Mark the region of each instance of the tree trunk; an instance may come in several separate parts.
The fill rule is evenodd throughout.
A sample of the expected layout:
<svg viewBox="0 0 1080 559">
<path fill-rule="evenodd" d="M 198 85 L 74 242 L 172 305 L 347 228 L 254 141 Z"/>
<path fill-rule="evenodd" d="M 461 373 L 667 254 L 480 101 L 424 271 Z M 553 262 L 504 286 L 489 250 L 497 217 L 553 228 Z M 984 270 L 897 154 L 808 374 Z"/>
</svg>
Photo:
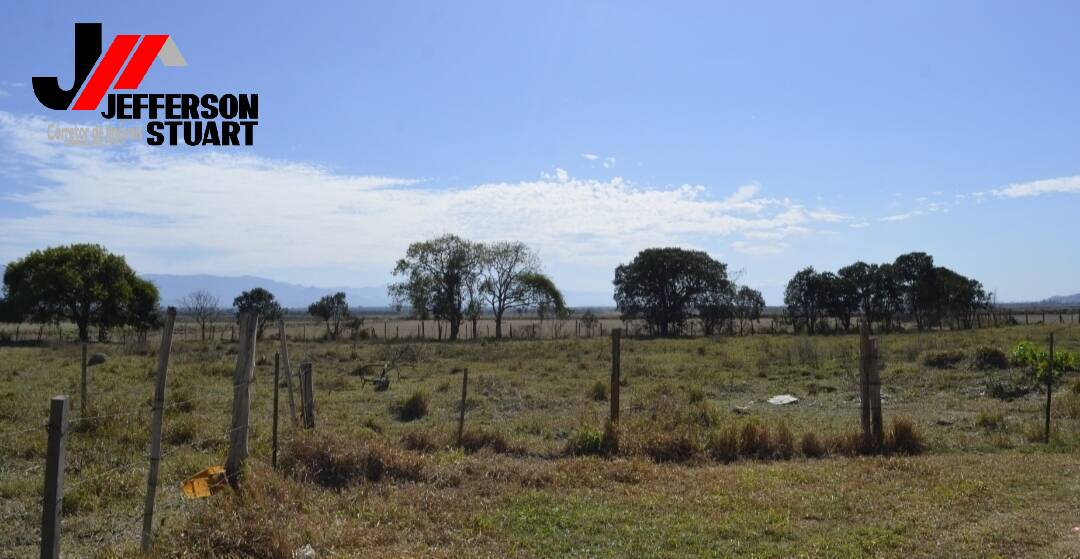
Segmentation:
<svg viewBox="0 0 1080 559">
<path fill-rule="evenodd" d="M 495 338 L 498 340 L 502 338 L 502 324 L 503 312 L 501 310 L 495 313 Z"/>
</svg>

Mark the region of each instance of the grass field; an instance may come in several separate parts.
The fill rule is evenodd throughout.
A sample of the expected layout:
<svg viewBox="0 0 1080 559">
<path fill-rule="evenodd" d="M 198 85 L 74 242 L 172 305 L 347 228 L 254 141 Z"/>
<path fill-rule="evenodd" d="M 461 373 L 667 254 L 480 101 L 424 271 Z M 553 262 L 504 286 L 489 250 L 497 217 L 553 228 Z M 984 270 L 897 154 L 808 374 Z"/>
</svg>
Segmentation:
<svg viewBox="0 0 1080 559">
<path fill-rule="evenodd" d="M 178 340 L 173 349 L 166 400 L 164 456 L 155 531 L 159 556 L 286 556 L 308 543 L 322 556 L 762 556 L 1013 556 L 1080 557 L 1080 379 L 1074 373 L 1056 390 L 1051 444 L 1041 443 L 1044 391 L 1030 387 L 1023 372 L 974 360 L 982 346 L 1006 350 L 1023 338 L 1043 342 L 1052 330 L 1061 350 L 1080 351 L 1080 328 L 1070 323 L 880 337 L 885 420 L 912 419 L 925 449 L 921 455 L 852 456 L 851 435 L 858 426 L 857 337 L 748 336 L 733 339 L 623 340 L 622 420 L 614 456 L 570 456 L 566 448 L 593 449 L 604 439 L 611 343 L 606 338 L 415 344 L 419 362 L 392 375 L 389 390 L 377 392 L 356 373 L 362 364 L 376 363 L 402 344 L 291 342 L 292 363 L 314 363 L 318 428 L 306 433 L 292 427 L 283 390 L 279 471 L 270 468 L 273 361 L 277 342 L 260 341 L 252 413 L 253 454 L 245 489 L 197 501 L 182 500 L 178 486 L 185 477 L 225 460 L 235 349 L 231 343 Z M 146 479 L 154 351 L 110 343 L 90 348 L 110 355 L 106 364 L 91 369 L 88 419 L 74 420 L 69 437 L 63 530 L 65 557 L 136 556 Z M 71 394 L 73 416 L 79 418 L 79 347 L 68 345 L 0 348 L 0 556 L 22 557 L 36 555 L 46 436 L 42 427 L 51 395 Z M 749 424 L 770 434 L 760 458 L 726 459 L 725 435 L 743 445 Z M 468 449 L 453 445 L 463 368 L 469 368 Z M 825 457 L 808 459 L 802 449 L 805 433 L 814 434 Z M 795 405 L 773 406 L 763 400 L 788 392 L 801 399 Z M 423 408 L 427 412 L 408 422 L 401 418 Z"/>
</svg>

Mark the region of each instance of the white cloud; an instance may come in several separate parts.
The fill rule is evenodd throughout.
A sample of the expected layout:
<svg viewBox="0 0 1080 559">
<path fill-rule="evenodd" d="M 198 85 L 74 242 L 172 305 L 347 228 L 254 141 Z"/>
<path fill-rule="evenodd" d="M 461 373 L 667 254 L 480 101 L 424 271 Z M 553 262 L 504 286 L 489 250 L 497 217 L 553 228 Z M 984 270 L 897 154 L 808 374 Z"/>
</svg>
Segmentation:
<svg viewBox="0 0 1080 559">
<path fill-rule="evenodd" d="M 865 228 L 869 226 L 869 222 L 865 221 L 860 221 L 849 224 L 849 227 L 857 229 Z"/>
<path fill-rule="evenodd" d="M 1043 194 L 1060 193 L 1080 193 L 1080 174 L 1074 176 L 1046 179 L 1022 183 L 1013 183 L 991 192 L 998 197 L 1015 198 L 1038 196 Z"/>
<path fill-rule="evenodd" d="M 595 161 L 600 159 L 600 156 L 595 154 L 589 153 L 584 153 L 586 154 L 582 154 L 582 157 L 590 161 Z"/>
<path fill-rule="evenodd" d="M 890 215 L 885 217 L 880 218 L 880 221 L 888 222 L 892 222 L 903 221 L 911 218 L 917 216 L 922 215 L 923 212 L 920 210 L 916 210 L 910 212 L 899 214 Z"/>
<path fill-rule="evenodd" d="M 788 249 L 790 238 L 807 235 L 845 218 L 826 209 L 808 210 L 793 200 L 760 197 L 761 185 L 746 184 L 724 199 L 713 199 L 702 185 L 664 187 L 636 184 L 618 177 L 607 180 L 580 180 L 561 168 L 534 180 L 430 188 L 408 178 L 340 175 L 318 166 L 217 151 L 169 150 L 141 145 L 115 149 L 76 148 L 46 141 L 47 120 L 0 113 L 0 161 L 11 160 L 5 172 L 32 186 L 9 191 L 4 204 L 10 208 L 0 219 L 0 259 L 14 258 L 34 248 L 70 242 L 98 242 L 128 256 L 137 269 L 157 272 L 279 275 L 299 270 L 319 278 L 322 271 L 339 275 L 319 281 L 328 285 L 342 281 L 341 274 L 379 274 L 350 280 L 355 284 L 382 282 L 410 242 L 450 231 L 475 240 L 520 239 L 537 248 L 551 268 L 610 268 L 647 246 L 716 246 L 726 240 L 738 252 L 771 255 Z"/>
</svg>

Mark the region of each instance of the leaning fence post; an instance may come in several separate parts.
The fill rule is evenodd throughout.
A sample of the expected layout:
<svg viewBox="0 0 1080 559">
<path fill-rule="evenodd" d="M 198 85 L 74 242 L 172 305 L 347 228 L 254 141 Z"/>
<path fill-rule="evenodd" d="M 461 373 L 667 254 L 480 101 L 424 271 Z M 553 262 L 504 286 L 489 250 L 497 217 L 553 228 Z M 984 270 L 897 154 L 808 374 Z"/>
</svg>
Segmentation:
<svg viewBox="0 0 1080 559">
<path fill-rule="evenodd" d="M 464 368 L 463 371 L 461 397 L 459 411 L 459 415 L 457 437 L 457 442 L 459 446 L 461 445 L 463 436 L 467 394 L 468 374 L 468 368 Z"/>
<path fill-rule="evenodd" d="M 158 360 L 152 416 L 151 431 L 150 461 L 141 538 L 141 549 L 144 554 L 149 551 L 152 540 L 152 524 L 155 502 L 160 462 L 160 455 L 163 415 L 167 371 L 170 358 L 172 337 L 176 311 L 175 307 L 169 307 L 166 314 L 165 322 L 158 355 Z"/>
<path fill-rule="evenodd" d="M 81 371 L 80 394 L 80 401 L 81 417 L 87 417 L 87 399 L 88 395 L 87 378 L 87 371 L 88 367 L 87 358 L 87 343 L 83 341 L 81 349 Z"/>
<path fill-rule="evenodd" d="M 304 427 L 308 429 L 315 428 L 314 394 L 312 364 L 310 363 L 300 363 L 301 394 L 303 399 L 303 405 Z"/>
<path fill-rule="evenodd" d="M 45 473 L 45 484 L 41 530 L 41 548 L 40 558 L 45 559 L 58 559 L 60 555 L 60 517 L 64 487 L 65 452 L 68 421 L 69 403 L 67 397 L 62 395 L 53 397 L 50 404 L 47 455 Z"/>
<path fill-rule="evenodd" d="M 610 387 L 610 420 L 613 425 L 619 422 L 620 401 L 620 382 L 621 340 L 622 328 L 615 328 L 611 330 L 612 342 L 612 365 Z"/>
<path fill-rule="evenodd" d="M 298 425 L 298 420 L 293 392 L 292 376 L 288 350 L 287 339 L 284 322 L 283 320 L 278 320 L 278 326 L 280 350 L 281 358 L 283 362 L 288 394 L 290 417 L 294 427 Z"/>
<path fill-rule="evenodd" d="M 246 312 L 240 315 L 240 335 L 236 366 L 233 379 L 233 404 L 229 446 L 225 466 L 226 477 L 232 487 L 238 487 L 242 476 L 243 466 L 248 453 L 250 394 L 254 374 L 256 339 L 258 317 L 256 313 Z"/>
<path fill-rule="evenodd" d="M 1047 366 L 1046 382 L 1047 390 L 1047 396 L 1045 414 L 1044 442 L 1048 444 L 1050 441 L 1050 432 L 1052 393 L 1053 376 L 1054 366 L 1054 333 L 1051 331 L 1049 343 L 1049 358 Z"/>
<path fill-rule="evenodd" d="M 277 464 L 278 444 L 278 411 L 279 395 L 280 353 L 275 353 L 274 375 L 273 406 L 272 439 L 272 467 L 276 469 Z"/>
</svg>

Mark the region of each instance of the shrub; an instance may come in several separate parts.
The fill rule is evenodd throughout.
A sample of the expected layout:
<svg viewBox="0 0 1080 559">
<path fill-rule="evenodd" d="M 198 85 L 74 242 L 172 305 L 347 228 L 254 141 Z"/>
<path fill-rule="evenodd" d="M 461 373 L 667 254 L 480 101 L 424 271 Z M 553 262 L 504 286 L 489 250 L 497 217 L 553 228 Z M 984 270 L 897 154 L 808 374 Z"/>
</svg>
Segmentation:
<svg viewBox="0 0 1080 559">
<path fill-rule="evenodd" d="M 774 453 L 774 449 L 772 444 L 767 426 L 755 421 L 750 421 L 744 425 L 740 433 L 739 447 L 741 455 L 748 458 L 754 457 L 764 459 L 771 458 Z"/>
<path fill-rule="evenodd" d="M 589 397 L 594 401 L 604 401 L 608 400 L 608 391 L 607 386 L 604 382 L 597 380 L 592 386 L 589 391 Z"/>
<path fill-rule="evenodd" d="M 912 455 L 920 454 L 924 449 L 924 445 L 921 434 L 916 429 L 914 423 L 911 419 L 900 417 L 894 418 L 889 429 L 886 434 L 886 448 L 896 453 Z"/>
<path fill-rule="evenodd" d="M 809 458 L 818 458 L 823 457 L 826 453 L 826 449 L 818 438 L 814 432 L 807 432 L 802 435 L 799 444 L 799 448 L 803 455 Z"/>
<path fill-rule="evenodd" d="M 739 453 L 739 432 L 736 425 L 732 424 L 711 432 L 706 444 L 706 450 L 711 457 L 719 462 L 729 463 L 738 459 Z"/>
<path fill-rule="evenodd" d="M 783 421 L 776 429 L 773 438 L 774 453 L 777 458 L 787 460 L 791 458 L 795 452 L 794 437 L 791 431 Z"/>
<path fill-rule="evenodd" d="M 430 406 L 430 397 L 424 390 L 416 390 L 409 397 L 392 405 L 391 410 L 400 421 L 411 421 L 422 418 L 428 414 Z"/>
<path fill-rule="evenodd" d="M 706 395 L 703 389 L 699 387 L 693 387 L 688 390 L 688 399 L 689 403 L 693 404 L 707 400 L 706 399 Z"/>
<path fill-rule="evenodd" d="M 839 455 L 848 456 L 854 456 L 861 453 L 866 453 L 867 449 L 861 433 L 857 431 L 849 430 L 834 436 L 829 439 L 829 446 L 832 452 Z"/>
<path fill-rule="evenodd" d="M 964 360 L 964 352 L 955 350 L 935 350 L 933 351 L 926 351 L 920 354 L 919 361 L 924 367 L 928 368 L 943 369 L 954 368 Z"/>
<path fill-rule="evenodd" d="M 985 346 L 981 346 L 976 349 L 973 355 L 972 363 L 974 367 L 979 370 L 987 370 L 1004 369 L 1009 366 L 1009 360 L 1005 352 L 997 348 Z"/>
</svg>

